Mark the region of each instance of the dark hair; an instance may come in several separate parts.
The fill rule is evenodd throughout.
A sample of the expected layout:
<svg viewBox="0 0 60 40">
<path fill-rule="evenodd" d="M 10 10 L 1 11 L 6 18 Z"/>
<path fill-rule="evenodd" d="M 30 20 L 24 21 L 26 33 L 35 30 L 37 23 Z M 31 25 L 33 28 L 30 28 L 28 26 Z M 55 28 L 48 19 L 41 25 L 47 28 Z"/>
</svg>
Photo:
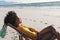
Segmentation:
<svg viewBox="0 0 60 40">
<path fill-rule="evenodd" d="M 7 15 L 4 20 L 4 23 L 7 25 L 9 23 L 16 27 L 18 26 L 16 23 L 16 18 L 18 18 L 15 12 L 13 11 L 9 11 Z"/>
</svg>

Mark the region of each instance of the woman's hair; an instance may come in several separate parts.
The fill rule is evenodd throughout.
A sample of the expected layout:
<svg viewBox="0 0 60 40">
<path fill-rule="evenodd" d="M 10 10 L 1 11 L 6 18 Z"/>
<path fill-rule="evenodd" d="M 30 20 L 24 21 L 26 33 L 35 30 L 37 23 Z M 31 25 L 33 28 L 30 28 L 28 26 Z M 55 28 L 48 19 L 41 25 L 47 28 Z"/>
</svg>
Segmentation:
<svg viewBox="0 0 60 40">
<path fill-rule="evenodd" d="M 13 11 L 9 11 L 4 20 L 4 23 L 7 25 L 9 23 L 16 27 L 19 25 L 17 24 L 16 23 L 16 19 L 18 18 L 15 12 Z"/>
</svg>

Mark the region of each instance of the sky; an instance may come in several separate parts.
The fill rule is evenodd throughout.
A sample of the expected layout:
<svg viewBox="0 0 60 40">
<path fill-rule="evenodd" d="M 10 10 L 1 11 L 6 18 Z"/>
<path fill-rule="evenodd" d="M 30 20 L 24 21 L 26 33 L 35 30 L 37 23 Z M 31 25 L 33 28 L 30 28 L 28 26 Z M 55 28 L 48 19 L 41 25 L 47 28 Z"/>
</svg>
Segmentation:
<svg viewBox="0 0 60 40">
<path fill-rule="evenodd" d="M 23 3 L 29 3 L 40 2 L 45 2 L 56 1 L 60 1 L 60 0 L 0 0 L 1 1 L 5 1 L 12 2 Z"/>
</svg>

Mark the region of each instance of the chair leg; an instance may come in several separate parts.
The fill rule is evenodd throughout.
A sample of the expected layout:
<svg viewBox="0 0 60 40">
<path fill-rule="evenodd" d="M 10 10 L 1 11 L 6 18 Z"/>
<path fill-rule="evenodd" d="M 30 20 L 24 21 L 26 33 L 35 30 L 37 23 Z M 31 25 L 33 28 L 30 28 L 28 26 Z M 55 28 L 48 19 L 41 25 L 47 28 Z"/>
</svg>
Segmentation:
<svg viewBox="0 0 60 40">
<path fill-rule="evenodd" d="M 32 40 L 32 39 L 25 37 L 25 40 Z"/>
<path fill-rule="evenodd" d="M 19 36 L 19 40 L 23 40 L 23 38 L 20 34 Z"/>
<path fill-rule="evenodd" d="M 26 36 L 25 40 L 29 40 Z"/>
</svg>

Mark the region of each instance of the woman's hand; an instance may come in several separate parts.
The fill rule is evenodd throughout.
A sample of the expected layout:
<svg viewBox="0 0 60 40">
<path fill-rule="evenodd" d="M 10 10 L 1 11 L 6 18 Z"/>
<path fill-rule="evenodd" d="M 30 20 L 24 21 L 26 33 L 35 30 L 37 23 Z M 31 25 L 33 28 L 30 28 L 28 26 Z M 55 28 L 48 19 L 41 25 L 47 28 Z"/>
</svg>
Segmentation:
<svg viewBox="0 0 60 40">
<path fill-rule="evenodd" d="M 38 32 L 38 31 L 34 29 L 29 27 L 29 30 L 33 32 Z"/>
</svg>

